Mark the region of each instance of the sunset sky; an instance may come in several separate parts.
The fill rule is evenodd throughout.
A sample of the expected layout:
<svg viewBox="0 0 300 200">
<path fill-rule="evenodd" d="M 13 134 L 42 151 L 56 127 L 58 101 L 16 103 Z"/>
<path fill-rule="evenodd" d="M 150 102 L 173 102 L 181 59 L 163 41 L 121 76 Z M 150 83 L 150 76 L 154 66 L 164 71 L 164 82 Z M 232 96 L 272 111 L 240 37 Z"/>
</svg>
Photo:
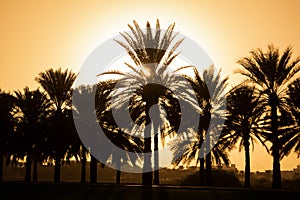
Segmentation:
<svg viewBox="0 0 300 200">
<path fill-rule="evenodd" d="M 229 75 L 231 85 L 237 84 L 237 80 L 233 74 L 234 70 L 240 67 L 236 63 L 238 59 L 248 55 L 249 50 L 257 48 L 264 48 L 271 43 L 283 50 L 289 45 L 293 46 L 294 56 L 300 56 L 300 17 L 299 13 L 300 1 L 294 0 L 281 1 L 277 0 L 260 1 L 262 0 L 244 1 L 233 0 L 165 1 L 160 0 L 142 1 L 138 0 L 120 1 L 111 0 L 107 1 L 51 0 L 28 0 L 24 1 L 14 0 L 0 0 L 0 25 L 1 29 L 0 36 L 0 89 L 12 92 L 28 86 L 32 89 L 36 89 L 38 85 L 34 80 L 38 73 L 49 68 L 69 68 L 77 73 L 89 54 L 104 41 L 122 31 L 128 30 L 127 24 L 135 20 L 143 27 L 148 20 L 154 26 L 156 19 L 160 19 L 161 27 L 167 28 L 170 23 L 176 22 L 175 30 L 189 37 L 202 46 L 217 66 L 223 68 L 224 75 Z M 251 171 L 272 169 L 272 159 L 258 143 L 251 157 Z M 296 155 L 292 155 L 282 160 L 282 170 L 288 170 L 296 167 L 300 162 Z M 244 169 L 244 154 L 234 151 L 231 155 L 231 162 L 236 164 L 239 169 Z"/>
</svg>

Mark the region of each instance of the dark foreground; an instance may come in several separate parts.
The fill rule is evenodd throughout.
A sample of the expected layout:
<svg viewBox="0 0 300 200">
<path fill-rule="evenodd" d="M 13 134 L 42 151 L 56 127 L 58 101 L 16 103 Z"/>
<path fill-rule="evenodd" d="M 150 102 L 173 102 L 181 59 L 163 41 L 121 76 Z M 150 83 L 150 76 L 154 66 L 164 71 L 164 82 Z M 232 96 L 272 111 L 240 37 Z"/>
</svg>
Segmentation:
<svg viewBox="0 0 300 200">
<path fill-rule="evenodd" d="M 269 199 L 300 199 L 300 192 L 265 190 L 255 190 L 215 188 L 186 187 L 166 186 L 162 186 L 149 188 L 133 185 L 123 185 L 119 186 L 99 184 L 87 184 L 65 183 L 56 184 L 50 183 L 35 183 L 6 182 L 4 183 L 0 183 L 0 199 L 41 199 L 45 200 L 49 199 L 62 200 L 79 200 L 98 199 L 113 200 L 115 199 L 120 200 L 127 199 L 134 200 L 147 199 L 152 200 L 161 199 L 165 200 L 170 199 L 179 199 L 186 200 L 199 199 L 206 200 L 204 199 L 213 200 L 241 200 L 239 199 L 247 200 L 260 199 L 264 200 Z"/>
</svg>

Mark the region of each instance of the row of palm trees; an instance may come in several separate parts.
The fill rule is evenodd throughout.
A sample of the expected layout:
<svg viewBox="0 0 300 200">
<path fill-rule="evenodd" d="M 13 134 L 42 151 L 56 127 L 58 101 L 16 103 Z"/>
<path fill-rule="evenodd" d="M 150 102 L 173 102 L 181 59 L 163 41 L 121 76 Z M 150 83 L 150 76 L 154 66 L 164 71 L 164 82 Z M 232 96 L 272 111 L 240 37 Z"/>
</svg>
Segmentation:
<svg viewBox="0 0 300 200">
<path fill-rule="evenodd" d="M 221 78 L 221 70 L 216 73 L 213 66 L 205 70 L 201 76 L 194 66 L 194 76 L 178 75 L 179 70 L 193 67 L 191 66 L 182 66 L 173 72 L 168 71 L 171 63 L 177 56 L 175 50 L 183 42 L 183 38 L 179 40 L 171 47 L 172 42 L 177 34 L 173 34 L 174 24 L 170 25 L 162 37 L 158 20 L 154 32 L 147 21 L 145 33 L 138 25 L 134 20 L 134 27 L 130 25 L 131 34 L 126 32 L 122 35 L 128 44 L 118 41 L 121 46 L 125 48 L 135 65 L 125 64 L 132 72 L 112 71 L 106 72 L 100 75 L 113 74 L 122 76 L 115 91 L 120 91 L 114 93 L 120 100 L 116 104 L 129 103 L 129 110 L 134 121 L 140 120 L 140 124 L 146 125 L 150 123 L 154 126 L 154 133 L 149 133 L 144 127 L 144 153 L 151 151 L 151 138 L 154 138 L 154 146 L 158 147 L 156 138 L 160 134 L 162 142 L 166 136 L 177 135 L 177 139 L 170 144 L 174 154 L 174 163 L 179 164 L 193 160 L 199 160 L 200 168 L 206 168 L 206 184 L 211 186 L 211 162 L 213 157 L 219 163 L 222 159 L 225 164 L 229 161 L 225 151 L 241 140 L 241 146 L 245 147 L 245 188 L 250 186 L 250 143 L 256 137 L 273 157 L 273 188 L 281 188 L 280 160 L 293 149 L 299 154 L 299 136 L 297 120 L 298 108 L 296 104 L 298 92 L 297 88 L 299 80 L 297 76 L 300 69 L 299 63 L 300 57 L 291 62 L 292 50 L 289 46 L 280 56 L 279 50 L 270 44 L 266 52 L 259 49 L 251 51 L 249 56 L 238 61 L 242 68 L 239 72 L 245 79 L 241 84 L 234 87 L 226 95 L 224 91 L 228 82 L 227 78 Z M 200 117 L 199 124 L 189 124 L 189 131 L 178 132 L 178 125 L 181 112 L 177 107 L 175 101 L 168 103 L 175 96 L 182 101 L 180 106 L 187 103 L 184 109 L 188 109 L 192 105 L 197 108 L 189 111 L 196 110 Z M 166 111 L 167 122 L 162 128 L 155 124 L 155 119 L 151 122 L 149 111 L 153 104 L 160 104 Z M 152 173 L 144 173 L 143 182 L 147 184 L 152 184 Z M 151 166 L 151 158 L 144 158 L 144 166 Z M 154 152 L 154 164 L 158 156 L 158 152 Z M 226 120 L 225 127 L 221 125 L 222 119 Z M 266 142 L 271 143 L 271 149 L 267 148 Z M 217 132 L 222 130 L 222 134 L 219 139 Z M 157 180 L 158 173 L 154 173 L 154 180 Z M 182 122 L 187 123 L 193 119 Z M 124 101 L 127 97 L 129 101 Z"/>
<path fill-rule="evenodd" d="M 300 58 L 291 61 L 292 50 L 289 46 L 280 56 L 279 50 L 270 44 L 265 53 L 260 49 L 251 51 L 249 56 L 238 61 L 242 68 L 239 72 L 245 77 L 244 81 L 232 88 L 228 88 L 228 78 L 221 78 L 221 72 L 210 66 L 201 75 L 195 66 L 182 66 L 171 72 L 169 66 L 176 57 L 175 49 L 183 42 L 182 38 L 171 47 L 172 42 L 176 36 L 173 32 L 174 24 L 170 25 L 163 35 L 158 20 L 154 32 L 148 22 L 144 33 L 135 21 L 133 26 L 129 25 L 132 34 L 126 33 L 122 34 L 126 42 L 116 41 L 124 47 L 134 62 L 134 65 L 126 64 L 130 71 L 107 71 L 98 76 L 118 75 L 118 79 L 112 79 L 100 82 L 94 86 L 83 86 L 71 89 L 76 77 L 74 72 L 50 69 L 40 73 L 35 80 L 42 86 L 43 91 L 38 90 L 31 91 L 27 88 L 12 94 L 0 92 L 0 180 L 2 180 L 2 168 L 5 158 L 12 164 L 26 157 L 26 166 L 25 181 L 31 181 L 31 164 L 33 163 L 33 181 L 37 181 L 37 162 L 55 162 L 54 181 L 60 182 L 60 165 L 73 157 L 82 162 L 81 181 L 85 183 L 86 161 L 90 148 L 83 145 L 77 133 L 73 120 L 77 119 L 83 123 L 91 123 L 87 116 L 94 111 L 71 102 L 71 95 L 77 93 L 83 98 L 96 94 L 95 106 L 98 122 L 106 136 L 117 146 L 129 152 L 134 152 L 137 156 L 117 155 L 112 152 L 106 155 L 107 161 L 113 162 L 120 167 L 123 163 L 143 161 L 144 172 L 142 178 L 143 185 L 159 184 L 159 169 L 153 172 L 146 172 L 153 160 L 155 169 L 159 168 L 159 142 L 170 146 L 173 156 L 173 165 L 189 165 L 195 162 L 199 167 L 200 173 L 205 174 L 205 182 L 208 186 L 212 185 L 212 160 L 217 164 L 229 164 L 229 151 L 237 145 L 245 151 L 245 187 L 250 187 L 250 144 L 254 145 L 254 141 L 258 140 L 273 157 L 273 188 L 281 188 L 280 161 L 292 151 L 300 154 L 299 120 L 300 98 L 300 79 L 296 76 L 300 69 L 298 65 Z M 114 118 L 113 111 L 122 115 L 123 110 L 128 111 L 133 122 L 130 136 L 124 129 L 120 128 Z M 91 155 L 91 182 L 97 182 L 97 160 Z M 159 105 L 156 109 L 157 113 L 164 116 L 161 124 L 155 119 L 151 119 L 150 111 L 154 105 Z M 182 69 L 192 69 L 193 75 L 179 74 Z M 116 183 L 120 183 L 121 170 L 118 166 Z M 139 157 L 140 153 L 149 153 L 146 157 Z M 183 131 L 180 127 L 181 123 L 188 128 Z M 188 119 L 183 115 L 187 110 L 189 114 Z M 150 123 L 153 128 L 147 128 Z M 143 135 L 144 139 L 136 136 Z M 165 144 L 168 139 L 172 141 Z"/>
<path fill-rule="evenodd" d="M 15 91 L 14 95 L 3 92 L 1 94 L 1 109 L 6 108 L 1 115 L 1 136 L 3 137 L 1 141 L 2 152 L 10 163 L 14 164 L 26 158 L 26 172 L 25 181 L 31 181 L 31 168 L 32 160 L 34 165 L 33 170 L 33 181 L 37 181 L 37 162 L 41 163 L 45 161 L 50 162 L 55 161 L 55 170 L 54 181 L 59 183 L 60 177 L 60 167 L 62 159 L 64 159 L 66 154 L 68 159 L 77 153 L 74 148 L 79 148 L 75 144 L 81 144 L 73 127 L 71 111 L 71 87 L 76 77 L 73 72 L 66 70 L 67 71 L 49 69 L 45 72 L 40 73 L 36 79 L 41 85 L 46 92 L 43 92 L 38 89 L 30 91 L 28 87 L 24 88 L 24 91 Z M 1 163 L 1 172 L 3 167 L 3 163 Z"/>
</svg>

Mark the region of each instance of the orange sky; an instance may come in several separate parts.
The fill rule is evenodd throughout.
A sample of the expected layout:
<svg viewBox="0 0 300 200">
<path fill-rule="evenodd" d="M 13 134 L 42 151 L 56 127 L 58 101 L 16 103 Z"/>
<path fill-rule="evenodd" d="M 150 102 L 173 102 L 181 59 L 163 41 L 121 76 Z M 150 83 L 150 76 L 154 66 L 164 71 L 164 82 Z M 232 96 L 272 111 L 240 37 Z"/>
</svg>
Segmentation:
<svg viewBox="0 0 300 200">
<path fill-rule="evenodd" d="M 202 46 L 213 60 L 216 65 L 223 68 L 224 73 L 231 76 L 234 69 L 238 68 L 236 61 L 240 58 L 248 55 L 249 50 L 259 47 L 265 48 L 267 44 L 272 43 L 282 49 L 289 45 L 293 46 L 295 56 L 300 54 L 300 18 L 299 13 L 300 1 L 294 0 L 281 1 L 277 0 L 263 1 L 259 0 L 251 1 L 226 0 L 172 1 L 153 0 L 149 1 L 117 1 L 113 0 L 105 1 L 53 0 L 28 0 L 24 1 L 14 0 L 0 0 L 0 25 L 1 29 L 0 36 L 0 88 L 6 91 L 11 91 L 29 86 L 32 90 L 38 86 L 34 80 L 38 73 L 48 68 L 70 68 L 77 72 L 89 53 L 105 40 L 121 31 L 127 30 L 127 24 L 135 20 L 142 26 L 148 20 L 154 25 L 156 18 L 160 19 L 161 26 L 166 28 L 171 22 L 176 22 L 176 30 L 188 36 Z M 272 165 L 271 157 L 266 154 L 264 149 L 257 147 L 252 156 L 252 171 L 270 169 Z M 296 156 L 292 155 L 282 161 L 282 169 L 291 169 L 300 163 Z M 232 152 L 231 160 L 239 168 L 243 168 L 243 153 Z M 231 78 L 231 84 L 236 83 L 235 78 Z"/>
</svg>

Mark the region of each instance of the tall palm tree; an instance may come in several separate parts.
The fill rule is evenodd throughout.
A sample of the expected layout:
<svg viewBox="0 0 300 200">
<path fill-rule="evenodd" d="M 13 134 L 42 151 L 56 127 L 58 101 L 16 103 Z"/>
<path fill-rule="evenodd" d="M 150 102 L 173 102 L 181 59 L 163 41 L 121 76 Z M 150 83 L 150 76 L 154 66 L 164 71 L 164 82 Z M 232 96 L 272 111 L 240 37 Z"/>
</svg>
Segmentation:
<svg viewBox="0 0 300 200">
<path fill-rule="evenodd" d="M 272 45 L 268 45 L 268 49 L 265 53 L 260 49 L 250 51 L 250 56 L 241 59 L 237 62 L 244 68 L 239 72 L 247 78 L 246 83 L 254 85 L 258 93 L 264 100 L 263 104 L 268 111 L 270 118 L 270 130 L 269 139 L 272 144 L 273 167 L 272 184 L 273 187 L 278 189 L 282 187 L 281 182 L 280 157 L 280 152 L 281 146 L 279 140 L 279 119 L 280 113 L 286 112 L 288 105 L 285 99 L 287 94 L 287 90 L 292 80 L 299 71 L 300 69 L 298 65 L 300 58 L 297 58 L 293 61 L 291 61 L 292 51 L 291 47 L 286 48 L 282 55 L 280 55 L 279 50 Z"/>
<path fill-rule="evenodd" d="M 3 179 L 3 174 L 4 156 L 8 154 L 10 150 L 13 134 L 14 136 L 14 122 L 13 111 L 15 107 L 15 104 L 14 97 L 10 94 L 6 92 L 0 90 L 0 141 L 0 183 Z"/>
<path fill-rule="evenodd" d="M 20 109 L 19 122 L 18 127 L 21 134 L 21 138 L 22 144 L 18 144 L 23 147 L 23 151 L 26 152 L 26 168 L 25 181 L 31 181 L 31 166 L 33 160 L 34 162 L 34 181 L 37 181 L 37 164 L 41 151 L 41 147 L 46 135 L 43 135 L 42 127 L 45 120 L 48 116 L 50 107 L 51 105 L 45 93 L 43 93 L 38 90 L 30 91 L 28 87 L 25 87 L 23 92 L 19 91 L 15 91 L 16 101 L 16 106 Z"/>
<path fill-rule="evenodd" d="M 192 136 L 184 136 L 184 141 L 174 141 L 171 146 L 175 156 L 174 155 L 175 160 L 173 160 L 175 164 L 189 164 L 193 159 L 200 163 L 200 171 L 203 171 L 204 165 L 204 159 L 206 168 L 205 173 L 206 185 L 212 185 L 211 173 L 212 167 L 212 155 L 217 162 L 223 160 L 227 165 L 228 161 L 226 152 L 222 152 L 221 144 L 217 143 L 222 126 L 222 121 L 224 121 L 226 112 L 225 97 L 225 93 L 224 91 L 227 85 L 228 77 L 222 79 L 220 69 L 216 74 L 214 66 L 211 66 L 204 71 L 202 77 L 196 68 L 194 68 L 195 77 L 185 77 L 188 82 L 192 86 L 193 90 L 191 95 L 196 95 L 198 108 L 200 116 L 199 124 L 196 131 L 194 130 L 197 134 L 192 133 Z M 219 144 L 213 148 L 211 147 L 215 144 Z M 178 157 L 181 153 L 184 156 Z"/>
<path fill-rule="evenodd" d="M 76 74 L 71 71 L 67 69 L 63 72 L 61 68 L 57 69 L 58 70 L 49 69 L 44 72 L 39 73 L 39 75 L 35 79 L 43 88 L 49 96 L 53 104 L 54 113 L 54 117 L 52 121 L 56 129 L 52 132 L 57 134 L 57 142 L 62 143 L 59 138 L 61 136 L 63 136 L 65 123 L 68 120 L 65 115 L 67 110 L 71 108 L 71 88 L 76 78 Z M 54 182 L 60 182 L 60 172 L 61 160 L 64 156 L 63 148 L 57 144 L 53 145 L 58 148 L 54 149 L 55 159 Z"/>
<path fill-rule="evenodd" d="M 256 88 L 242 84 L 237 86 L 230 90 L 227 99 L 227 107 L 228 113 L 225 125 L 226 125 L 222 133 L 220 141 L 225 146 L 231 146 L 238 145 L 240 152 L 244 147 L 245 157 L 245 172 L 244 187 L 249 188 L 250 186 L 250 143 L 254 148 L 254 142 L 256 138 L 267 148 L 259 135 L 259 130 L 261 126 L 263 118 L 262 117 L 264 112 L 265 112 L 263 107 L 261 107 L 261 103 L 262 99 L 254 93 Z"/>
<path fill-rule="evenodd" d="M 175 73 L 169 74 L 169 66 L 178 54 L 175 53 L 176 48 L 180 45 L 183 39 L 181 39 L 175 43 L 173 47 L 169 48 L 177 34 L 173 35 L 174 24 L 170 25 L 163 36 L 161 38 L 161 31 L 159 21 L 157 20 L 155 33 L 152 32 L 149 21 L 146 25 L 146 32 L 144 33 L 140 28 L 138 24 L 134 21 L 134 27 L 128 25 L 132 34 L 126 33 L 121 33 L 127 43 L 127 44 L 121 41 L 116 41 L 123 47 L 124 47 L 131 58 L 134 62 L 135 66 L 125 63 L 126 67 L 132 72 L 114 71 L 103 72 L 101 75 L 110 74 L 118 75 L 122 76 L 117 85 L 118 89 L 115 94 L 115 104 L 111 106 L 121 105 L 127 102 L 130 102 L 129 109 L 131 117 L 139 126 L 145 127 L 151 123 L 153 123 L 150 118 L 149 113 L 151 106 L 156 104 L 161 103 L 167 111 L 172 111 L 174 117 L 174 110 L 168 108 L 167 99 L 174 96 L 167 87 L 174 89 L 178 87 L 180 79 L 179 80 Z M 152 135 L 157 135 L 159 131 L 159 127 L 154 125 L 155 133 L 151 134 L 151 130 L 144 129 L 144 136 L 144 171 L 151 166 L 151 155 L 147 155 L 148 152 L 152 152 L 151 147 Z M 152 185 L 152 172 L 145 172 L 143 175 L 143 184 Z M 155 168 L 158 169 L 158 155 L 156 152 L 155 157 Z M 155 181 L 158 185 L 158 170 L 155 174 Z M 155 139 L 155 149 L 158 149 L 158 139 Z M 170 112 L 167 112 L 169 122 L 172 118 Z M 160 134 L 162 141 L 166 134 Z M 176 124 L 172 124 L 168 127 L 176 127 Z M 167 133 L 174 132 L 175 131 L 170 131 Z M 168 48 L 171 51 L 167 52 Z"/>
</svg>

